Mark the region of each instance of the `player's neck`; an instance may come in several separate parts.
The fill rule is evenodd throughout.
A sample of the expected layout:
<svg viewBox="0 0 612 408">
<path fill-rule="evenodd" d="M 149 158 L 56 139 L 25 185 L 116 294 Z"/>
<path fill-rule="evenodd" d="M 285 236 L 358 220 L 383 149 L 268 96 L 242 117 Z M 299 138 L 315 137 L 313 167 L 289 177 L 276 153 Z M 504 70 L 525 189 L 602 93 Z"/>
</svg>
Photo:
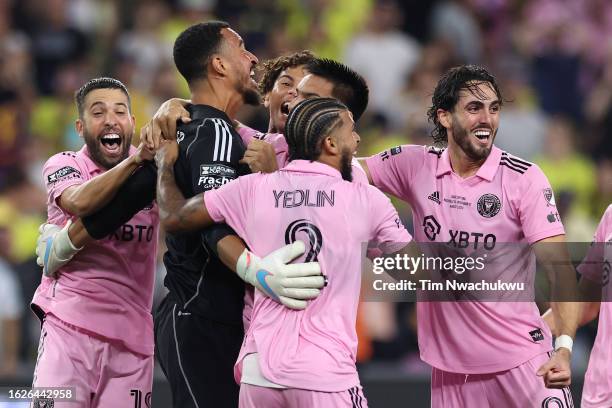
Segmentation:
<svg viewBox="0 0 612 408">
<path fill-rule="evenodd" d="M 191 90 L 191 100 L 193 104 L 197 104 L 208 105 L 224 112 L 230 119 L 234 119 L 240 107 L 244 104 L 242 95 L 234 90 L 230 90 L 223 86 L 223 84 L 214 84 L 208 81 L 205 81 L 193 86 Z"/>
<path fill-rule="evenodd" d="M 450 143 L 448 147 L 450 163 L 454 173 L 464 179 L 472 176 L 476 174 L 486 159 L 487 158 L 477 161 L 475 161 L 471 158 L 457 145 Z"/>
<path fill-rule="evenodd" d="M 339 171 L 341 171 L 341 164 L 338 158 L 339 157 L 327 155 L 323 153 L 315 160 L 318 162 L 328 165 L 333 168 Z"/>
<path fill-rule="evenodd" d="M 272 121 L 271 118 L 269 122 L 268 133 L 281 133 L 283 132 L 279 132 L 275 126 L 274 126 Z"/>
</svg>

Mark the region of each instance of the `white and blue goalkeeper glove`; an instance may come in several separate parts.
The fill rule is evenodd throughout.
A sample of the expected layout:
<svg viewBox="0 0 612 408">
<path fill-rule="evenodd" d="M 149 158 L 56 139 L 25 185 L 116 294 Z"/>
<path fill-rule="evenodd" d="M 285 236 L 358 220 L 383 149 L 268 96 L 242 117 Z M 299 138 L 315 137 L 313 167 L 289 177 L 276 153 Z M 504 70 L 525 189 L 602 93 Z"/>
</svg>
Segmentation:
<svg viewBox="0 0 612 408">
<path fill-rule="evenodd" d="M 313 299 L 319 296 L 320 290 L 326 283 L 318 262 L 286 264 L 304 253 L 306 247 L 302 241 L 297 241 L 274 251 L 262 259 L 246 249 L 238 259 L 236 267 L 237 274 L 246 282 L 257 288 L 260 292 L 291 309 L 305 309 L 307 305 L 307 300 Z"/>
<path fill-rule="evenodd" d="M 45 223 L 39 227 L 39 235 L 37 242 L 36 253 L 37 257 L 36 261 L 39 266 L 43 267 L 43 272 L 45 276 L 55 278 L 59 269 L 70 261 L 73 257 L 82 248 L 76 248 L 72 243 L 68 235 L 68 229 L 72 223 L 70 220 L 63 228 L 59 226 Z"/>
</svg>

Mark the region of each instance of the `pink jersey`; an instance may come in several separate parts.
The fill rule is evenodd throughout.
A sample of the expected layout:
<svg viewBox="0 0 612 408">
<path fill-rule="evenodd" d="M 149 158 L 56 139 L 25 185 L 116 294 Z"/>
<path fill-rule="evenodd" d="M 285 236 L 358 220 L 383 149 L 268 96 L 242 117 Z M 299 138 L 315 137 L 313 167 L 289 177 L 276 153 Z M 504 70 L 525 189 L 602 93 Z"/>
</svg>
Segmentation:
<svg viewBox="0 0 612 408">
<path fill-rule="evenodd" d="M 494 146 L 489 157 L 474 176 L 462 180 L 451 168 L 448 151 L 424 146 L 403 145 L 366 159 L 375 186 L 408 202 L 412 206 L 415 229 L 415 239 L 419 242 L 442 242 L 460 249 L 465 242 L 481 251 L 491 250 L 503 243 L 523 243 L 527 245 L 565 232 L 559 218 L 550 186 L 545 176 L 537 166 L 510 155 Z M 422 360 L 444 371 L 469 374 L 492 373 L 516 367 L 535 356 L 551 350 L 551 335 L 534 302 L 419 302 L 417 306 L 419 346 Z M 535 273 L 535 258 L 531 257 L 521 261 L 513 260 L 504 270 L 509 272 L 526 273 L 529 282 L 533 282 Z"/>
<path fill-rule="evenodd" d="M 370 241 L 378 242 L 384 252 L 395 252 L 412 239 L 403 226 L 388 198 L 371 186 L 345 182 L 337 170 L 325 164 L 295 159 L 282 170 L 271 174 L 254 174 L 239 178 L 218 189 L 205 193 L 205 206 L 215 222 L 227 222 L 256 254 L 263 256 L 284 245 L 299 239 L 306 243 L 307 254 L 299 262 L 318 260 L 329 282 L 319 297 L 311 302 L 305 310 L 299 311 L 289 309 L 256 291 L 251 323 L 238 359 L 235 375 L 240 378 L 240 364 L 245 355 L 258 351 L 261 372 L 267 380 L 287 387 L 329 392 L 344 391 L 359 384 L 355 363 L 357 346 L 356 315 L 359 300 L 361 276 L 361 244 Z"/>
<path fill-rule="evenodd" d="M 275 151 L 278 167 L 280 169 L 284 168 L 289 162 L 289 154 L 288 145 L 283 134 L 277 133 L 263 133 L 243 125 L 238 130 L 238 132 L 246 146 L 253 140 L 257 139 L 265 141 L 271 144 Z M 364 184 L 368 184 L 367 176 L 361 166 L 355 158 L 353 158 L 352 163 L 353 172 L 352 170 L 353 182 Z"/>
<path fill-rule="evenodd" d="M 60 275 L 57 280 L 44 277 L 34 296 L 33 303 L 47 313 L 52 314 L 65 322 L 100 336 L 121 342 L 130 350 L 147 355 L 153 355 L 153 329 L 151 312 L 158 234 L 158 207 L 153 203 L 150 207 L 143 209 L 113 234 L 103 239 L 90 243 L 83 249 L 66 265 L 60 269 Z M 85 145 L 79 152 L 62 152 L 51 157 L 44 166 L 43 172 L 48 194 L 48 223 L 63 225 L 74 217 L 59 207 L 58 202 L 63 191 L 68 187 L 84 183 L 105 171 L 92 160 Z"/>
<path fill-rule="evenodd" d="M 612 260 L 612 205 L 607 208 L 597 229 L 594 238 L 594 244 L 577 270 L 585 278 L 602 285 L 602 301 L 600 308 L 599 320 L 596 340 L 591 351 L 588 368 L 586 373 L 582 397 L 582 406 L 587 408 L 608 406 L 612 400 L 612 371 L 609 367 L 612 363 L 612 302 L 612 291 L 610 283 L 610 264 Z"/>
</svg>

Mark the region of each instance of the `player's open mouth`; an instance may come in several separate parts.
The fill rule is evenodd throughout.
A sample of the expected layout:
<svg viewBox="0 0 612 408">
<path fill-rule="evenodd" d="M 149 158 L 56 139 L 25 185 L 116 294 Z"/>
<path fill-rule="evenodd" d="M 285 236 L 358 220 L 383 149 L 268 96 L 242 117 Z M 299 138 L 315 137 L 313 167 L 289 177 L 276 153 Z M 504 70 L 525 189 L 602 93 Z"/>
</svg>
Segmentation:
<svg viewBox="0 0 612 408">
<path fill-rule="evenodd" d="M 282 104 L 280 108 L 280 111 L 283 115 L 288 116 L 289 112 L 289 102 L 286 102 Z"/>
<path fill-rule="evenodd" d="M 103 135 L 100 139 L 101 144 L 104 151 L 108 154 L 112 156 L 120 154 L 120 150 L 122 142 L 122 139 L 120 135 L 116 133 L 108 133 L 110 134 Z"/>
<path fill-rule="evenodd" d="M 479 129 L 474 132 L 474 134 L 478 140 L 484 143 L 487 143 L 492 133 L 490 129 Z"/>
<path fill-rule="evenodd" d="M 255 71 L 253 70 L 251 70 L 249 76 L 251 82 L 257 86 L 257 83 L 255 77 Z"/>
</svg>

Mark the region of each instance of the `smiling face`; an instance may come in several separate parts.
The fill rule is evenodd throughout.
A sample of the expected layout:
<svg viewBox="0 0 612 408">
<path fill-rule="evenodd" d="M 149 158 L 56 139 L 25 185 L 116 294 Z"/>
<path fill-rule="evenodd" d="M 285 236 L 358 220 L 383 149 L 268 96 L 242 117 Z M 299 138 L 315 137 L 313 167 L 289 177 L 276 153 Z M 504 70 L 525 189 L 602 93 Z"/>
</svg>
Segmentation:
<svg viewBox="0 0 612 408">
<path fill-rule="evenodd" d="M 285 126 L 289 111 L 288 104 L 292 102 L 297 96 L 297 87 L 307 73 L 302 65 L 287 68 L 281 72 L 276 80 L 272 89 L 264 98 L 264 105 L 269 108 L 271 125 L 270 131 L 280 133 L 284 133 Z"/>
<path fill-rule="evenodd" d="M 470 88 L 463 89 L 459 95 L 459 99 L 451 112 L 440 109 L 438 113 L 440 121 L 447 130 L 449 147 L 453 149 L 458 147 L 470 159 L 475 162 L 484 161 L 490 153 L 499 127 L 499 115 L 501 107 L 501 102 L 491 84 L 487 82 L 469 83 Z"/>
<path fill-rule="evenodd" d="M 111 88 L 92 89 L 85 97 L 82 117 L 76 121 L 76 130 L 84 139 L 93 160 L 104 168 L 109 169 L 128 157 L 130 145 L 134 132 L 134 117 L 130 115 L 128 97 L 122 90 Z"/>
<path fill-rule="evenodd" d="M 222 28 L 221 33 L 223 38 L 222 55 L 227 58 L 231 68 L 229 74 L 236 90 L 236 91 L 242 95 L 245 103 L 255 105 L 259 104 L 260 98 L 258 90 L 258 86 L 254 78 L 254 68 L 258 61 L 257 57 L 245 48 L 244 42 L 238 33 L 229 28 Z"/>
</svg>

